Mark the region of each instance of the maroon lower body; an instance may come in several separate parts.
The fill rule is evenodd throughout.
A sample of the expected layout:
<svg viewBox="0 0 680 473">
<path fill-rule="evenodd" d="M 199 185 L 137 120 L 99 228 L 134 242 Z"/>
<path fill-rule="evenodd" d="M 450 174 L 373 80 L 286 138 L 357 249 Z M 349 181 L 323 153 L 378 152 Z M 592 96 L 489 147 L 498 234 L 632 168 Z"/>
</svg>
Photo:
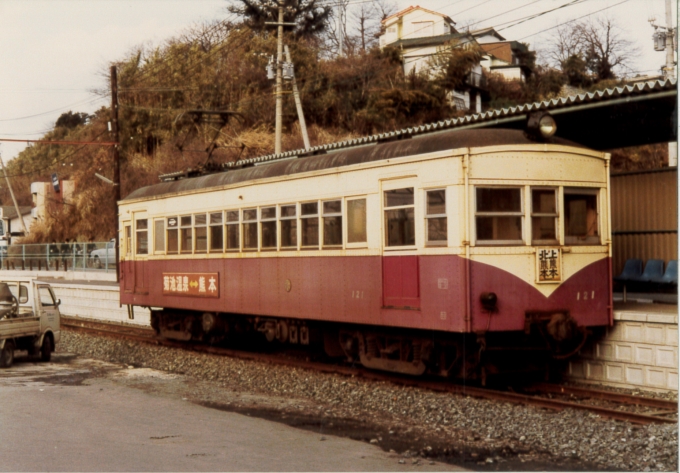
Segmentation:
<svg viewBox="0 0 680 473">
<path fill-rule="evenodd" d="M 121 264 L 121 304 L 227 313 L 235 313 L 345 323 L 350 323 L 452 332 L 524 330 L 526 312 L 568 312 L 580 326 L 608 326 L 611 320 L 609 258 L 604 258 L 585 267 L 564 282 L 548 297 L 521 279 L 494 266 L 472 261 L 467 269 L 466 259 L 455 255 L 437 256 L 275 257 L 140 261 L 126 261 Z M 192 291 L 168 293 L 167 278 L 186 274 Z M 199 287 L 198 276 L 202 273 L 205 283 L 213 274 L 215 289 L 206 298 L 196 295 Z M 494 292 L 498 301 L 494 311 L 485 310 L 480 301 L 480 294 Z"/>
</svg>

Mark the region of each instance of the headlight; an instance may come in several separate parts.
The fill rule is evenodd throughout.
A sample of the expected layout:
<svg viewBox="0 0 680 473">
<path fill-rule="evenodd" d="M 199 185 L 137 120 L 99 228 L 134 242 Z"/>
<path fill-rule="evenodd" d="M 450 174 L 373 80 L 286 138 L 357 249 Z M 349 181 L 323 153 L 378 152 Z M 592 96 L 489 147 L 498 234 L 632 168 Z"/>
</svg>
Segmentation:
<svg viewBox="0 0 680 473">
<path fill-rule="evenodd" d="M 544 112 L 537 112 L 530 114 L 527 118 L 526 133 L 533 139 L 543 141 L 553 136 L 556 132 L 557 127 L 554 119 L 548 112 L 542 111 Z"/>
</svg>

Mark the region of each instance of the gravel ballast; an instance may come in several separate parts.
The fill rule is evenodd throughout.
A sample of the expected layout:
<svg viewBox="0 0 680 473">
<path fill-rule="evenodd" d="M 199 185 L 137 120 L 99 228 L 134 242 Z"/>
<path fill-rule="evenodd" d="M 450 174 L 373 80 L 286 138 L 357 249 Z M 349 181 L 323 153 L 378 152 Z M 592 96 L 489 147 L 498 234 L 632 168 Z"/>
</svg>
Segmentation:
<svg viewBox="0 0 680 473">
<path fill-rule="evenodd" d="M 577 470 L 678 471 L 678 427 L 672 424 L 642 426 L 603 418 L 585 411 L 567 410 L 559 412 L 426 390 L 254 361 L 231 358 L 78 333 L 64 330 L 57 350 L 112 362 L 182 374 L 189 380 L 181 394 L 189 396 L 191 401 L 211 407 L 242 412 L 325 432 L 366 440 L 401 454 L 409 462 L 422 461 L 425 470 L 427 463 L 423 457 L 430 457 L 478 470 Z"/>
</svg>

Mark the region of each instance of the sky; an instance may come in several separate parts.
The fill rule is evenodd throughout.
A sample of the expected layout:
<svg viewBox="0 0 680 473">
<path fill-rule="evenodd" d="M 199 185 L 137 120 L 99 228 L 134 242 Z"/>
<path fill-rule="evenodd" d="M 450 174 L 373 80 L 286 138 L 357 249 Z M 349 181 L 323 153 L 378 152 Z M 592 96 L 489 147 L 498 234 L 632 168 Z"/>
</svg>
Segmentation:
<svg viewBox="0 0 680 473">
<path fill-rule="evenodd" d="M 91 113 L 110 102 L 109 98 L 95 95 L 92 90 L 109 88 L 108 70 L 110 62 L 121 59 L 139 44 L 160 45 L 165 40 L 198 23 L 229 17 L 227 0 L 0 0 L 0 138 L 21 139 L 38 139 L 53 127 L 58 117 L 66 111 Z M 446 14 L 459 24 L 466 25 L 473 21 L 479 22 L 476 27 L 497 26 L 507 39 L 528 42 L 534 50 L 544 48 L 551 31 L 539 32 L 580 16 L 609 14 L 639 48 L 641 53 L 633 68 L 643 74 L 654 74 L 665 61 L 665 53 L 653 51 L 651 36 L 653 31 L 647 20 L 655 15 L 661 25 L 665 24 L 665 0 L 395 0 L 400 10 L 414 4 Z M 2 142 L 0 146 L 0 154 L 5 161 L 13 159 L 27 144 Z M 509 28 L 504 23 L 554 8 L 574 1 L 578 3 Z M 330 4 L 334 0 L 320 0 Z M 677 0 L 673 0 L 675 13 Z M 361 3 L 367 0 L 350 0 Z"/>
</svg>

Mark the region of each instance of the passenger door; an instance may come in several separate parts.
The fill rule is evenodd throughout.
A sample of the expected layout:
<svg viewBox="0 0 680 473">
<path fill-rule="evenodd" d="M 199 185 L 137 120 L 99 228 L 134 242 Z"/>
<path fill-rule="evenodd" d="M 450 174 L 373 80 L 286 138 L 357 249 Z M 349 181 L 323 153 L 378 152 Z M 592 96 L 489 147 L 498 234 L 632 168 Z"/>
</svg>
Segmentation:
<svg viewBox="0 0 680 473">
<path fill-rule="evenodd" d="M 60 330 L 59 323 L 60 315 L 57 301 L 51 288 L 47 285 L 37 285 L 36 287 L 37 293 L 36 308 L 40 317 L 41 331 L 42 332 L 49 328 L 54 332 L 58 332 Z"/>
<path fill-rule="evenodd" d="M 420 309 L 419 263 L 416 248 L 416 211 L 417 207 L 415 179 L 400 179 L 394 180 L 382 181 L 382 199 L 383 254 L 382 269 L 383 277 L 383 307 L 393 309 Z"/>
</svg>

